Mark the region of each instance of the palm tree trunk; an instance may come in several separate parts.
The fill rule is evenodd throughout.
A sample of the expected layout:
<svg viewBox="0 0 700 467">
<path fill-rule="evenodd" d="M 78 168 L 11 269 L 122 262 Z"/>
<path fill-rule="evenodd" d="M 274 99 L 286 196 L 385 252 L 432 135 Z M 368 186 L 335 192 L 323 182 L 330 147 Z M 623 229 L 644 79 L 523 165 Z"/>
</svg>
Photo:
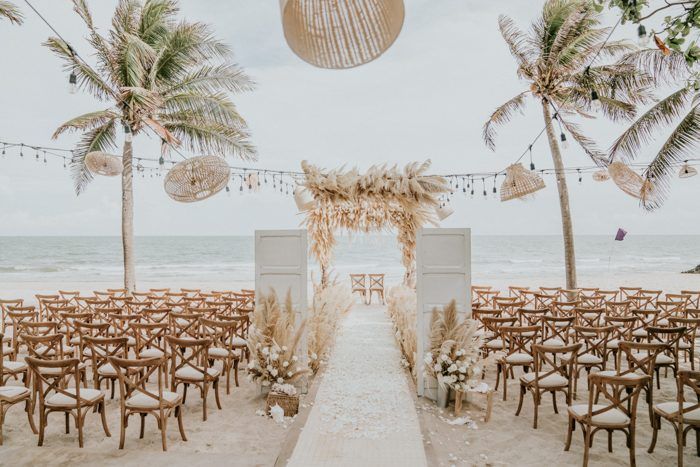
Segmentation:
<svg viewBox="0 0 700 467">
<path fill-rule="evenodd" d="M 575 253 L 572 223 L 568 191 L 561 154 L 554 128 L 548 102 L 544 99 L 542 102 L 543 112 L 549 144 L 556 173 L 557 185 L 559 196 L 562 224 L 562 230 L 564 241 L 565 262 L 566 274 L 566 289 L 572 289 L 576 288 L 576 272 Z"/>
<path fill-rule="evenodd" d="M 133 171 L 132 158 L 133 158 L 132 143 L 128 135 L 123 147 L 122 197 L 122 236 L 124 268 L 124 288 L 132 292 L 135 288 L 134 240 L 133 229 Z"/>
</svg>

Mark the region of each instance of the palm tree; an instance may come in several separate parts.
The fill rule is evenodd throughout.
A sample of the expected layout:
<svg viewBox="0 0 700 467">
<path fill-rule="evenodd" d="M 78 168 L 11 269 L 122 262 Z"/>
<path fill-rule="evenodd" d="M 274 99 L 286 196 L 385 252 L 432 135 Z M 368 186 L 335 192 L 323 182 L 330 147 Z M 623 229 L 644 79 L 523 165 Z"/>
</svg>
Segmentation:
<svg viewBox="0 0 700 467">
<path fill-rule="evenodd" d="M 636 104 L 648 100 L 647 90 L 651 79 L 628 63 L 617 64 L 589 65 L 598 57 L 611 59 L 631 50 L 631 45 L 623 41 L 606 41 L 610 28 L 600 27 L 600 16 L 588 0 L 547 0 L 540 16 L 533 24 L 529 33 L 522 32 L 509 17 L 499 17 L 500 31 L 517 63 L 517 76 L 529 83 L 529 87 L 496 109 L 483 128 L 483 137 L 488 147 L 495 150 L 496 127 L 509 121 L 515 112 L 522 112 L 528 96 L 532 96 L 540 103 L 557 180 L 565 250 L 566 286 L 571 289 L 576 287 L 576 273 L 573 231 L 567 186 L 562 158 L 553 120 L 557 120 L 597 165 L 605 165 L 606 157 L 570 118 L 574 116 L 593 117 L 590 113 L 598 105 L 602 114 L 613 120 L 628 119 L 634 117 Z"/>
<path fill-rule="evenodd" d="M 110 106 L 104 109 L 78 116 L 62 124 L 54 134 L 54 138 L 67 131 L 81 131 L 82 136 L 76 148 L 71 166 L 77 194 L 81 194 L 92 177 L 85 164 L 85 156 L 92 151 L 107 151 L 116 147 L 118 128 L 123 127 L 125 136 L 122 148 L 122 236 L 124 263 L 124 287 L 134 290 L 135 280 L 133 232 L 132 137 L 151 129 L 161 138 L 164 146 L 181 144 L 192 151 L 222 155 L 232 154 L 245 159 L 255 159 L 257 150 L 248 142 L 249 134 L 246 124 L 227 93 L 251 90 L 253 85 L 240 68 L 231 62 L 231 50 L 215 38 L 207 25 L 176 20 L 178 6 L 176 0 L 120 0 L 113 16 L 111 29 L 106 37 L 97 31 L 85 0 L 73 0 L 74 8 L 87 27 L 89 43 L 93 50 L 97 65 L 94 69 L 82 61 L 68 44 L 53 36 L 44 44 L 65 62 L 65 68 L 75 74 L 79 86 Z"/>
<path fill-rule="evenodd" d="M 641 149 L 652 143 L 656 134 L 660 131 L 671 129 L 670 134 L 645 171 L 644 176 L 652 182 L 653 189 L 643 195 L 641 199 L 642 206 L 648 210 L 653 210 L 661 206 L 669 194 L 671 181 L 678 164 L 696 152 L 700 144 L 700 82 L 693 83 L 691 78 L 692 72 L 681 52 L 672 52 L 666 56 L 662 51 L 650 49 L 631 54 L 623 60 L 649 72 L 661 84 L 676 85 L 676 89 L 645 112 L 614 142 L 610 150 L 610 158 L 628 162 L 634 160 Z"/>
<path fill-rule="evenodd" d="M 11 2 L 3 0 L 0 0 L 0 18 L 4 18 L 8 20 L 14 24 L 22 24 L 23 20 L 23 16 L 21 12 L 18 7 Z"/>
</svg>

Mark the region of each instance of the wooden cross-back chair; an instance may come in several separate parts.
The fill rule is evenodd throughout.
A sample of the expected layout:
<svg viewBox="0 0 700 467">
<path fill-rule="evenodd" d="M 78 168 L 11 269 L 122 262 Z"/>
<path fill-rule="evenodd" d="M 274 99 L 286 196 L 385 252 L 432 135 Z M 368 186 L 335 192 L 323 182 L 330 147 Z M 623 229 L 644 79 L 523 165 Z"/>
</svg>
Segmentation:
<svg viewBox="0 0 700 467">
<path fill-rule="evenodd" d="M 684 354 L 686 361 L 690 360 L 691 370 L 695 371 L 695 343 L 697 336 L 697 331 L 700 326 L 700 317 L 677 318 L 669 318 L 669 327 L 676 328 L 685 327 L 686 331 L 681 338 L 679 342 L 679 353 Z"/>
<path fill-rule="evenodd" d="M 678 327 L 674 328 L 664 327 L 655 327 L 651 326 L 647 328 L 649 335 L 649 341 L 666 344 L 667 348 L 657 356 L 655 363 L 657 371 L 657 388 L 660 389 L 660 368 L 668 369 L 672 369 L 674 378 L 676 377 L 679 367 L 680 342 L 687 330 L 685 327 Z"/>
<path fill-rule="evenodd" d="M 519 317 L 518 312 L 524 305 L 524 301 L 520 300 L 504 304 L 499 305 L 502 312 L 501 315 L 504 316 L 510 316 Z"/>
<path fill-rule="evenodd" d="M 74 349 L 63 346 L 64 336 L 56 333 L 47 333 L 43 331 L 39 334 L 22 334 L 21 338 L 27 347 L 28 355 L 31 357 L 43 360 L 61 360 L 71 357 Z M 79 385 L 81 381 L 86 388 L 87 386 L 87 366 L 81 362 L 78 367 L 78 377 L 74 384 Z"/>
<path fill-rule="evenodd" d="M 166 306 L 165 304 L 170 301 L 170 297 L 167 295 L 148 295 L 148 301 L 140 303 L 148 303 L 147 307 L 152 308 L 158 308 Z M 142 309 L 143 307 L 142 305 L 138 310 Z"/>
<path fill-rule="evenodd" d="M 594 327 L 573 325 L 574 337 L 574 342 L 582 344 L 576 356 L 576 363 L 573 370 L 574 384 L 574 395 L 577 395 L 578 381 L 582 369 L 584 370 L 588 376 L 594 368 L 596 368 L 602 371 L 606 369 L 607 346 L 612 338 L 613 326 L 602 326 Z M 564 354 L 561 358 L 566 361 L 572 356 Z"/>
<path fill-rule="evenodd" d="M 207 352 L 207 356 L 211 367 L 215 361 L 222 361 L 222 373 L 226 375 L 226 393 L 230 395 L 230 379 L 231 373 L 233 370 L 235 384 L 238 388 L 238 372 L 239 362 L 241 358 L 241 350 L 235 344 L 236 332 L 238 325 L 238 321 L 228 320 L 214 320 L 202 318 L 200 321 L 201 325 L 202 337 L 211 339 L 212 343 Z"/>
<path fill-rule="evenodd" d="M 190 385 L 198 386 L 203 402 L 203 420 L 207 421 L 207 398 L 210 386 L 214 388 L 215 398 L 218 409 L 222 409 L 219 397 L 219 370 L 209 366 L 208 351 L 212 343 L 211 339 L 182 339 L 168 335 L 167 339 L 171 356 L 171 392 L 177 392 L 178 385 L 183 385 L 183 405 L 186 399 L 187 389 Z"/>
<path fill-rule="evenodd" d="M 23 307 L 12 307 L 8 308 L 7 314 L 10 319 L 11 324 L 10 326 L 13 331 L 9 349 L 2 343 L 0 348 L 3 356 L 8 354 L 12 360 L 15 360 L 19 352 L 22 343 L 19 337 L 22 323 L 26 321 L 33 322 L 38 321 L 38 313 L 34 306 Z"/>
<path fill-rule="evenodd" d="M 188 307 L 186 310 L 186 314 L 198 314 L 201 318 L 210 319 L 217 319 L 217 315 L 219 314 L 219 310 L 217 306 L 212 307 L 208 306 L 203 306 L 199 307 Z"/>
<path fill-rule="evenodd" d="M 548 294 L 543 292 L 541 293 L 534 293 L 534 308 L 547 308 L 551 310 L 553 302 L 557 299 L 558 295 L 554 294 Z"/>
<path fill-rule="evenodd" d="M 107 288 L 106 290 L 110 295 L 113 298 L 121 298 L 128 297 L 130 294 L 129 290 L 125 288 Z"/>
<path fill-rule="evenodd" d="M 508 294 L 510 297 L 514 297 L 518 299 L 518 300 L 522 300 L 521 293 L 530 289 L 529 287 L 525 286 L 508 286 Z"/>
<path fill-rule="evenodd" d="M 543 324 L 542 344 L 546 346 L 565 346 L 569 344 L 572 326 L 574 325 L 575 320 L 574 316 L 563 317 L 549 316 L 544 316 L 542 320 Z"/>
<path fill-rule="evenodd" d="M 34 424 L 32 412 L 33 407 L 31 399 L 31 392 L 28 386 L 30 380 L 28 367 L 25 362 L 4 361 L 4 359 L 0 357 L 0 446 L 3 446 L 3 428 L 5 416 L 10 407 L 20 403 L 25 402 L 25 409 L 32 431 L 36 434 L 37 430 Z M 8 378 L 17 376 L 22 375 L 24 386 L 5 386 Z"/>
<path fill-rule="evenodd" d="M 147 308 L 142 310 L 141 310 L 140 314 L 142 318 L 141 322 L 150 323 L 169 323 L 169 316 L 172 311 L 170 308 Z"/>
<path fill-rule="evenodd" d="M 99 300 L 112 302 L 112 298 L 114 294 L 107 291 L 93 291 L 93 296 L 97 299 Z"/>
<path fill-rule="evenodd" d="M 543 329 L 543 318 L 547 315 L 548 311 L 547 309 L 542 309 L 520 308 L 518 311 L 519 322 L 521 326 L 538 326 Z"/>
<path fill-rule="evenodd" d="M 606 300 L 604 296 L 596 294 L 589 296 L 582 294 L 580 297 L 582 306 L 592 308 L 604 308 Z"/>
<path fill-rule="evenodd" d="M 164 295 L 172 290 L 169 288 L 150 288 L 149 291 L 151 295 L 166 296 Z"/>
<path fill-rule="evenodd" d="M 88 311 L 92 311 L 88 303 L 89 300 L 95 300 L 95 298 L 94 297 L 78 295 L 73 300 L 73 301 L 78 308 L 79 311 L 82 312 Z"/>
<path fill-rule="evenodd" d="M 103 300 L 95 298 L 88 298 L 84 300 L 86 309 L 94 315 L 98 319 L 105 319 L 106 317 L 107 310 L 115 310 L 111 301 L 112 300 Z"/>
<path fill-rule="evenodd" d="M 663 343 L 633 342 L 620 342 L 620 359 L 621 361 L 623 353 L 627 362 L 627 368 L 622 370 L 621 362 L 617 365 L 618 370 L 615 372 L 604 372 L 603 374 L 607 376 L 614 376 L 631 377 L 637 375 L 647 375 L 649 378 L 642 388 L 645 392 L 645 397 L 648 407 L 650 421 L 653 425 L 653 414 L 652 410 L 654 398 L 654 393 L 653 378 L 655 373 L 659 373 L 656 364 L 657 356 L 666 350 L 667 345 Z"/>
<path fill-rule="evenodd" d="M 572 405 L 568 409 L 568 427 L 565 451 L 569 450 L 577 421 L 582 430 L 584 438 L 584 446 L 583 463 L 584 467 L 588 465 L 590 448 L 592 447 L 593 437 L 598 431 L 605 430 L 608 434 L 608 450 L 612 453 L 612 435 L 614 431 L 622 431 L 626 437 L 626 445 L 629 449 L 631 466 L 635 466 L 635 448 L 636 410 L 641 389 L 649 377 L 642 375 L 632 377 L 606 376 L 594 373 L 589 376 L 589 384 L 591 388 L 587 404 Z M 602 395 L 608 404 L 601 404 L 593 403 Z"/>
<path fill-rule="evenodd" d="M 602 296 L 604 298 L 605 302 L 612 301 L 617 301 L 621 292 L 618 290 L 599 290 L 601 289 L 597 290 L 596 295 Z"/>
<path fill-rule="evenodd" d="M 560 287 L 548 287 L 543 286 L 539 287 L 539 289 L 543 294 L 550 295 L 559 295 L 559 292 L 563 289 Z"/>
<path fill-rule="evenodd" d="M 486 355 L 503 350 L 506 347 L 501 336 L 501 327 L 506 326 L 513 326 L 517 321 L 517 317 L 482 317 L 481 319 L 484 325 L 485 331 L 482 350 Z"/>
<path fill-rule="evenodd" d="M 133 291 L 131 294 L 132 299 L 136 301 L 142 302 L 149 301 L 149 296 L 153 295 L 152 294 L 151 292 L 139 291 Z"/>
<path fill-rule="evenodd" d="M 169 333 L 169 322 L 136 322 L 131 324 L 136 340 L 136 344 L 134 349 L 136 354 L 139 358 L 154 358 L 169 357 L 165 338 Z M 165 369 L 167 372 L 167 365 Z"/>
<path fill-rule="evenodd" d="M 171 312 L 176 313 L 184 313 L 187 307 L 187 303 L 182 300 L 178 302 L 168 301 L 167 300 L 161 309 L 169 309 Z"/>
<path fill-rule="evenodd" d="M 662 290 L 641 289 L 637 294 L 651 297 L 654 302 L 659 299 L 659 298 L 663 292 Z"/>
<path fill-rule="evenodd" d="M 597 287 L 581 287 L 579 288 L 581 297 L 588 297 L 598 295 L 598 291 L 601 290 Z"/>
<path fill-rule="evenodd" d="M 605 314 L 605 308 L 598 308 L 578 307 L 574 309 L 575 323 L 580 326 L 593 327 L 600 327 L 603 323 L 603 318 Z"/>
<path fill-rule="evenodd" d="M 675 317 L 685 317 L 686 315 L 685 311 L 686 307 L 683 302 L 673 301 L 665 301 L 659 300 L 655 303 L 659 311 L 659 317 L 657 321 L 660 326 L 667 326 L 670 318 Z"/>
<path fill-rule="evenodd" d="M 632 329 L 632 337 L 636 340 L 647 340 L 648 334 L 647 327 L 656 325 L 657 318 L 659 314 L 658 310 L 650 309 L 632 309 L 629 314 L 637 319 Z"/>
<path fill-rule="evenodd" d="M 0 332 L 5 333 L 7 327 L 12 327 L 12 323 L 7 313 L 11 308 L 18 308 L 23 306 L 24 300 L 22 299 L 0 299 Z"/>
<path fill-rule="evenodd" d="M 161 357 L 130 359 L 115 357 L 108 357 L 109 362 L 116 371 L 119 380 L 120 394 L 120 437 L 119 450 L 124 448 L 128 420 L 131 415 L 138 415 L 140 419 L 140 439 L 144 439 L 145 425 L 145 420 L 148 415 L 152 415 L 157 421 L 157 425 L 161 433 L 162 450 L 167 452 L 167 423 L 170 416 L 174 415 L 178 420 L 178 426 L 182 440 L 187 442 L 182 415 L 183 405 L 183 399 L 179 394 L 165 389 L 163 369 L 165 365 L 165 359 Z M 148 389 L 148 381 L 154 373 L 157 378 L 157 387 L 156 391 Z"/>
<path fill-rule="evenodd" d="M 205 299 L 198 295 L 192 297 L 188 296 L 183 298 L 182 301 L 185 305 L 185 309 L 190 308 L 195 308 L 203 306 Z"/>
<path fill-rule="evenodd" d="M 127 302 L 130 302 L 134 300 L 132 297 L 128 296 L 112 296 L 111 298 L 110 296 L 111 307 L 120 309 L 122 311 L 126 309 L 126 306 Z"/>
<path fill-rule="evenodd" d="M 200 338 L 200 321 L 201 315 L 196 313 L 170 313 L 169 317 L 170 327 L 170 335 L 180 339 L 185 339 L 196 340 Z"/>
<path fill-rule="evenodd" d="M 102 381 L 106 380 L 110 383 L 111 389 L 111 397 L 113 400 L 117 376 L 116 370 L 109 362 L 107 357 L 113 357 L 128 358 L 127 337 L 86 337 L 85 340 L 91 350 L 90 354 L 92 363 L 93 388 L 100 390 Z"/>
<path fill-rule="evenodd" d="M 524 371 L 529 370 L 534 370 L 534 358 L 532 354 L 532 345 L 538 342 L 541 326 L 504 326 L 500 327 L 501 337 L 504 343 L 505 354 L 498 359 L 497 366 L 496 386 L 494 388 L 497 392 L 502 373 L 503 376 L 503 400 L 507 400 L 507 391 L 508 373 L 513 374 L 513 368 L 518 367 L 522 367 Z"/>
<path fill-rule="evenodd" d="M 493 290 L 489 289 L 480 289 L 472 290 L 475 294 L 477 304 L 481 307 L 494 307 L 493 300 L 494 298 L 500 296 L 500 291 Z"/>
<path fill-rule="evenodd" d="M 157 305 L 150 295 L 147 300 L 139 300 L 131 299 L 125 300 L 123 312 L 128 314 L 137 315 L 144 309 L 155 308 L 159 307 L 162 303 L 166 302 L 163 300 Z M 154 297 L 158 300 L 162 300 L 159 297 Z"/>
<path fill-rule="evenodd" d="M 680 293 L 686 295 L 690 296 L 688 303 L 688 308 L 700 309 L 700 290 L 681 290 Z"/>
<path fill-rule="evenodd" d="M 110 324 L 107 322 L 94 322 L 76 321 L 75 325 L 79 336 L 79 343 L 77 356 L 83 363 L 91 359 L 91 355 L 92 351 L 86 339 L 90 337 L 95 338 L 105 338 L 110 337 Z"/>
<path fill-rule="evenodd" d="M 620 294 L 620 298 L 623 300 L 628 300 L 632 298 L 633 297 L 638 296 L 639 293 L 642 289 L 642 287 L 637 287 L 621 286 L 620 288 L 619 286 Z"/>
<path fill-rule="evenodd" d="M 612 316 L 616 316 L 621 317 L 628 316 L 628 313 L 631 308 L 631 301 L 627 300 L 621 301 L 616 301 L 610 300 L 605 302 L 605 306 L 607 315 Z"/>
<path fill-rule="evenodd" d="M 136 339 L 132 328 L 132 324 L 141 321 L 141 315 L 133 315 L 121 313 L 122 314 L 113 313 L 108 315 L 108 321 L 110 324 L 110 335 L 116 337 L 126 337 L 128 347 L 131 348 L 136 345 Z"/>
<path fill-rule="evenodd" d="M 554 410 L 557 414 L 556 393 L 561 392 L 565 394 L 567 406 L 571 404 L 572 390 L 572 379 L 573 369 L 576 362 L 576 356 L 582 344 L 578 343 L 569 346 L 553 347 L 536 344 L 532 346 L 535 370 L 520 377 L 520 393 L 518 407 L 515 415 L 519 417 L 525 395 L 528 391 L 533 395 L 534 409 L 533 429 L 537 429 L 539 407 L 543 394 L 551 392 Z M 573 358 L 563 361 L 558 357 L 565 354 L 571 354 Z"/>
<path fill-rule="evenodd" d="M 486 334 L 489 332 L 483 322 L 484 318 L 493 318 L 500 317 L 503 311 L 494 309 L 484 308 L 472 309 L 472 317 L 477 323 L 476 335 L 487 337 Z"/>
<path fill-rule="evenodd" d="M 361 298 L 363 303 L 367 303 L 368 299 L 367 282 L 367 278 L 366 274 L 350 274 L 351 289 L 351 293 L 355 294 L 359 294 Z"/>
<path fill-rule="evenodd" d="M 575 316 L 574 310 L 580 306 L 580 301 L 569 301 L 553 300 L 551 306 L 551 310 L 554 315 L 560 317 L 566 317 Z"/>
<path fill-rule="evenodd" d="M 236 325 L 233 330 L 234 335 L 233 338 L 233 348 L 241 353 L 241 356 L 245 356 L 247 361 L 249 361 L 249 351 L 247 341 L 248 331 L 250 324 L 250 317 L 247 313 L 242 315 L 228 316 L 221 317 L 222 320 L 230 321 L 236 323 Z"/>
<path fill-rule="evenodd" d="M 627 300 L 632 304 L 630 305 L 631 309 L 644 310 L 651 309 L 655 309 L 653 305 L 653 301 L 652 297 L 647 296 L 643 295 L 635 295 L 628 298 Z"/>
<path fill-rule="evenodd" d="M 535 294 L 539 292 L 537 292 L 532 290 L 523 290 L 520 292 L 520 296 L 524 303 L 523 307 L 528 308 L 534 308 L 535 306 Z"/>
<path fill-rule="evenodd" d="M 184 297 L 188 296 L 186 292 L 169 292 L 165 294 L 165 298 L 166 298 L 168 302 L 175 303 L 180 303 Z"/>
<path fill-rule="evenodd" d="M 383 305 L 385 304 L 384 295 L 384 274 L 369 274 L 369 303 L 372 303 L 372 297 L 375 293 L 379 299 L 379 302 Z"/>
<path fill-rule="evenodd" d="M 652 440 L 648 452 L 653 453 L 656 444 L 658 431 L 661 427 L 661 419 L 665 420 L 672 424 L 676 435 L 677 451 L 677 463 L 678 467 L 683 467 L 683 449 L 686 444 L 687 435 L 691 429 L 695 431 L 696 437 L 696 455 L 700 458 L 700 372 L 696 371 L 680 370 L 677 377 L 677 394 L 675 402 L 667 402 L 655 404 L 653 408 L 654 415 L 653 432 Z M 695 396 L 694 400 L 686 401 L 685 392 L 687 387 Z"/>
<path fill-rule="evenodd" d="M 79 291 L 58 290 L 58 293 L 62 299 L 65 299 L 69 301 L 71 305 L 79 306 L 78 305 L 78 300 L 77 300 L 80 295 L 80 291 Z"/>
<path fill-rule="evenodd" d="M 680 294 L 672 293 L 665 293 L 665 301 L 674 302 L 679 302 L 683 304 L 683 308 L 689 307 L 691 296 L 692 295 L 688 294 L 678 293 Z"/>
<path fill-rule="evenodd" d="M 79 322 L 90 322 L 93 316 L 90 312 L 60 312 L 58 315 L 59 322 L 62 329 L 66 336 L 67 344 L 72 347 L 78 348 L 80 344 L 80 339 Z"/>
<path fill-rule="evenodd" d="M 617 369 L 619 368 L 617 359 L 619 347 L 619 343 L 623 341 L 630 341 L 633 339 L 632 334 L 637 318 L 632 316 L 622 317 L 605 315 L 604 318 L 604 322 L 605 326 L 613 326 L 613 336 L 608 345 L 608 351 L 612 356 Z"/>
<path fill-rule="evenodd" d="M 581 289 L 576 288 L 574 289 L 560 289 L 558 292 L 558 300 L 563 301 L 575 302 L 574 301 L 580 302 L 581 298 Z"/>
<path fill-rule="evenodd" d="M 32 372 L 32 377 L 34 385 L 34 392 L 38 398 L 39 430 L 39 438 L 38 445 L 42 446 L 49 413 L 54 412 L 65 412 L 66 424 L 66 433 L 69 433 L 69 417 L 73 416 L 78 432 L 79 447 L 83 447 L 83 439 L 84 421 L 88 412 L 93 409 L 100 413 L 104 432 L 107 437 L 111 436 L 106 419 L 104 399 L 104 395 L 100 390 L 83 388 L 78 384 L 71 388 L 66 387 L 67 381 L 72 378 L 76 382 L 80 377 L 80 362 L 76 358 L 52 360 L 45 360 L 32 357 L 26 357 L 27 362 Z"/>
<path fill-rule="evenodd" d="M 37 301 L 38 307 L 38 311 L 41 319 L 46 319 L 46 301 L 56 300 L 60 300 L 60 295 L 48 294 L 36 294 L 35 297 Z"/>
<path fill-rule="evenodd" d="M 180 289 L 181 292 L 187 294 L 185 295 L 189 297 L 198 296 L 200 292 L 201 294 L 201 289 L 183 288 Z"/>
<path fill-rule="evenodd" d="M 71 305 L 69 300 L 58 298 L 60 299 L 43 299 L 43 310 L 44 314 L 42 319 L 47 320 L 58 320 L 58 313 L 62 311 L 75 312 L 77 307 L 75 305 Z"/>
</svg>

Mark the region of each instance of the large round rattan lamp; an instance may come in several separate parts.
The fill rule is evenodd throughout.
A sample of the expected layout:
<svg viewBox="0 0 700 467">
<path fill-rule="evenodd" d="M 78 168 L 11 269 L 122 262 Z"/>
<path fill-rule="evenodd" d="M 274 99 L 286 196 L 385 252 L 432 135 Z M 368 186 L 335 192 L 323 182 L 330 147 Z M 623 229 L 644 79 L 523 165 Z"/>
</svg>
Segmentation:
<svg viewBox="0 0 700 467">
<path fill-rule="evenodd" d="M 111 177 L 116 176 L 122 173 L 122 168 L 123 168 L 121 159 L 117 156 L 98 151 L 94 151 L 88 153 L 85 157 L 84 161 L 87 168 L 92 174 Z"/>
<path fill-rule="evenodd" d="M 545 188 L 544 180 L 536 173 L 532 171 L 527 171 L 520 163 L 509 165 L 506 171 L 506 177 L 500 188 L 500 192 L 501 202 L 519 198 L 524 198 L 540 190 Z"/>
<path fill-rule="evenodd" d="M 611 163 L 608 168 L 608 172 L 614 183 L 624 192 L 638 199 L 642 198 L 642 189 L 645 183 L 643 178 L 633 170 L 622 162 L 617 161 Z"/>
<path fill-rule="evenodd" d="M 391 46 L 398 36 L 403 26 L 405 10 L 403 0 L 280 0 L 283 29 L 286 41 L 295 54 L 305 61 L 317 67 L 331 69 L 347 69 L 367 63 L 377 58 Z"/>
<path fill-rule="evenodd" d="M 183 202 L 194 202 L 207 199 L 225 188 L 229 181 L 230 175 L 230 168 L 224 159 L 216 156 L 197 156 L 180 162 L 173 167 L 167 174 L 164 181 L 164 187 L 167 194 L 176 201 Z"/>
</svg>

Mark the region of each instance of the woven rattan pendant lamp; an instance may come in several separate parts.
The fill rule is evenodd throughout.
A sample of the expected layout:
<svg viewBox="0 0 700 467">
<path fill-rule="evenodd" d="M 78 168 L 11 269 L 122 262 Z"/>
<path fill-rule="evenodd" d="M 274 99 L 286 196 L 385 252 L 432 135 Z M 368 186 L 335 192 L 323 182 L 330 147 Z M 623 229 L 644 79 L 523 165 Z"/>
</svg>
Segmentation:
<svg viewBox="0 0 700 467">
<path fill-rule="evenodd" d="M 87 168 L 92 174 L 113 177 L 111 176 L 116 176 L 122 173 L 122 162 L 119 157 L 102 152 L 94 151 L 87 154 L 84 161 Z"/>
<path fill-rule="evenodd" d="M 216 156 L 197 156 L 180 162 L 173 167 L 167 174 L 164 181 L 164 187 L 167 194 L 176 201 L 183 202 L 194 202 L 207 199 L 225 188 L 229 181 L 230 175 L 230 168 L 224 159 Z"/>
<path fill-rule="evenodd" d="M 367 63 L 377 58 L 391 46 L 398 36 L 403 26 L 405 10 L 403 0 L 280 0 L 283 29 L 286 41 L 294 53 L 307 62 L 317 67 L 331 69 L 347 69 Z"/>
<path fill-rule="evenodd" d="M 638 199 L 642 198 L 642 189 L 645 183 L 643 178 L 628 166 L 621 162 L 616 161 L 611 163 L 608 168 L 608 172 L 614 183 L 624 192 Z"/>
<path fill-rule="evenodd" d="M 500 188 L 500 196 L 502 202 L 519 198 L 523 198 L 545 188 L 544 180 L 535 172 L 526 170 L 520 163 L 509 165 L 506 171 L 506 177 Z"/>
<path fill-rule="evenodd" d="M 599 170 L 593 173 L 592 176 L 593 180 L 597 182 L 604 182 L 610 179 L 610 175 L 607 171 L 603 169 L 604 170 Z"/>
</svg>

